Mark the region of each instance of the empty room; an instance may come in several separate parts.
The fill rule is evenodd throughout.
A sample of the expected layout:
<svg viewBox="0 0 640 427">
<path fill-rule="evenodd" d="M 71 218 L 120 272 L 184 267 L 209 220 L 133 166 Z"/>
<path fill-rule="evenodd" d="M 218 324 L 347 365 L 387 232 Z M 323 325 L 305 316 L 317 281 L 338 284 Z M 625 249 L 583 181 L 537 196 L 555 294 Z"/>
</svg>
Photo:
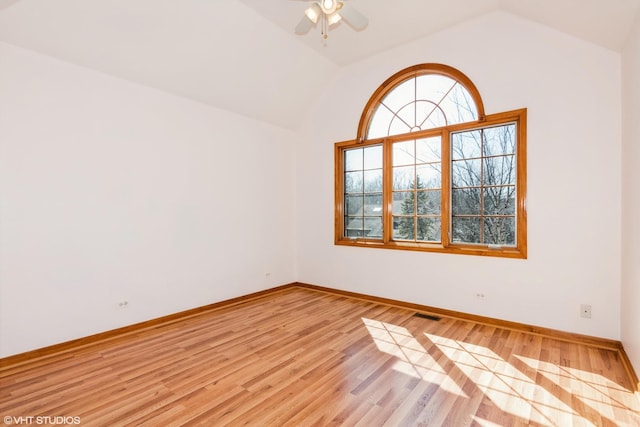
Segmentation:
<svg viewBox="0 0 640 427">
<path fill-rule="evenodd" d="M 0 413 L 3 425 L 163 426 L 640 426 L 640 0 L 404 0 L 0 0 Z"/>
</svg>

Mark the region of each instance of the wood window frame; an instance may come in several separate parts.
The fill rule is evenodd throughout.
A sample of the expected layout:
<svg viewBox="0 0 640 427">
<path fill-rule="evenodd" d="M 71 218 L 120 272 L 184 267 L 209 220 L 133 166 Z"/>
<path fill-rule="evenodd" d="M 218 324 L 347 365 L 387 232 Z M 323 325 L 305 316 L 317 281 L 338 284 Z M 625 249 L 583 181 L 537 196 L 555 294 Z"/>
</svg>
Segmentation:
<svg viewBox="0 0 640 427">
<path fill-rule="evenodd" d="M 526 178 L 526 154 L 527 112 L 526 108 L 496 114 L 486 115 L 479 93 L 471 81 L 463 74 L 453 68 L 439 64 L 422 64 L 402 71 L 389 78 L 373 95 L 365 108 L 358 126 L 358 139 L 334 143 L 335 169 L 335 245 L 475 255 L 527 259 Z M 515 202 L 516 242 L 515 246 L 498 246 L 486 244 L 453 243 L 451 236 L 451 151 L 450 137 L 453 133 L 505 125 L 511 123 L 516 123 L 516 198 Z M 441 182 L 441 243 L 413 242 L 393 239 L 392 192 L 392 143 L 428 137 L 436 135 L 441 137 Z M 418 74 L 426 74 L 430 72 L 444 74 L 456 80 L 465 86 L 474 99 L 478 109 L 478 120 L 419 131 L 367 140 L 365 137 L 372 115 L 381 99 L 398 84 Z M 382 217 L 383 231 L 381 239 L 345 236 L 344 173 L 344 152 L 349 149 L 366 147 L 373 145 L 383 145 L 383 196 Z"/>
</svg>

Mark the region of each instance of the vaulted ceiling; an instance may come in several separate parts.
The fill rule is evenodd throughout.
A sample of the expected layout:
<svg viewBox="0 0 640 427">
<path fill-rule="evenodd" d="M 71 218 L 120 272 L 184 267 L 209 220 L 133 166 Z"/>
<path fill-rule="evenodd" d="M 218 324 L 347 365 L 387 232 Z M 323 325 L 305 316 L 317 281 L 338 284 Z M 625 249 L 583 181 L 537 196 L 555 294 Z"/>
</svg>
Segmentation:
<svg viewBox="0 0 640 427">
<path fill-rule="evenodd" d="M 31 50 L 62 60 L 280 126 L 292 128 L 304 116 L 308 104 L 318 97 L 323 87 L 340 67 L 399 45 L 434 33 L 478 16 L 498 10 L 506 11 L 618 52 L 625 43 L 635 16 L 640 8 L 639 0 L 346 0 L 369 18 L 369 25 L 363 32 L 356 32 L 342 22 L 329 32 L 329 38 L 323 42 L 317 28 L 302 36 L 294 35 L 293 29 L 310 3 L 296 0 L 0 0 L 0 41 Z"/>
<path fill-rule="evenodd" d="M 625 41 L 631 24 L 640 4 L 639 0 L 346 0 L 370 19 L 370 24 L 366 31 L 355 33 L 347 25 L 340 23 L 330 34 L 326 47 L 321 41 L 319 30 L 310 32 L 302 41 L 340 66 L 398 45 L 436 32 L 480 15 L 497 10 L 510 12 L 613 50 L 619 50 Z M 282 0 L 278 1 L 253 0 L 239 0 L 290 33 L 310 3 L 303 1 Z"/>
</svg>

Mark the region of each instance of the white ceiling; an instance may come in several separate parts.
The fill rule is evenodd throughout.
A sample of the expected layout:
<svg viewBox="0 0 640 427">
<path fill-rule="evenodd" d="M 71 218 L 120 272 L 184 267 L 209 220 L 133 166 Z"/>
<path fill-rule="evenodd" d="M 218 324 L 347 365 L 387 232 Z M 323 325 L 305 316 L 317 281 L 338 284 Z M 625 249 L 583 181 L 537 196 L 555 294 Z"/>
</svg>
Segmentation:
<svg viewBox="0 0 640 427">
<path fill-rule="evenodd" d="M 640 8 L 639 0 L 347 0 L 370 19 L 365 31 L 356 32 L 342 22 L 330 31 L 328 40 L 323 44 L 318 29 L 312 29 L 307 35 L 297 36 L 292 32 L 309 3 L 295 0 L 0 0 L 0 40 L 76 64 L 277 125 L 292 128 L 303 117 L 310 100 L 314 100 L 337 69 L 366 57 L 492 11 L 501 9 L 619 52 L 628 36 L 634 17 Z"/>
<path fill-rule="evenodd" d="M 474 17 L 496 10 L 507 11 L 555 28 L 559 30 L 613 50 L 620 50 L 628 35 L 633 19 L 639 8 L 640 1 L 636 0 L 344 0 L 369 18 L 369 27 L 359 34 L 341 22 L 330 32 L 327 46 L 323 46 L 318 28 L 302 38 L 305 43 L 337 64 L 344 65 L 398 45 L 436 32 Z M 308 1 L 280 0 L 273 1 L 257 0 L 239 0 L 285 30 L 291 32 L 309 5 Z"/>
</svg>

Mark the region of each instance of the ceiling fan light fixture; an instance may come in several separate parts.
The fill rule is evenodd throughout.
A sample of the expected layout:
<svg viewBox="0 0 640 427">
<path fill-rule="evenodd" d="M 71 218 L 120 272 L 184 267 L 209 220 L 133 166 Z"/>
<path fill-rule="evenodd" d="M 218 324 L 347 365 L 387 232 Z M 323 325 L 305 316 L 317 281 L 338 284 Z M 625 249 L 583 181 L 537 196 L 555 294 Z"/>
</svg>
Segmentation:
<svg viewBox="0 0 640 427">
<path fill-rule="evenodd" d="M 306 10 L 294 30 L 295 33 L 299 35 L 307 34 L 310 29 L 315 25 L 320 25 L 320 33 L 323 39 L 327 39 L 329 28 L 340 22 L 345 22 L 356 31 L 360 31 L 367 27 L 368 22 L 367 18 L 343 1 L 337 0 L 301 0 L 312 3 Z"/>
<path fill-rule="evenodd" d="M 326 15 L 330 15 L 334 13 L 336 10 L 338 6 L 338 1 L 336 0 L 320 0 L 320 5 L 322 10 Z"/>
<path fill-rule="evenodd" d="M 338 12 L 335 12 L 327 16 L 327 21 L 328 25 L 333 25 L 339 22 L 342 18 Z"/>
<path fill-rule="evenodd" d="M 323 12 L 320 6 L 316 3 L 315 3 L 305 10 L 305 14 L 309 20 L 315 24 L 317 23 L 319 19 Z"/>
</svg>

